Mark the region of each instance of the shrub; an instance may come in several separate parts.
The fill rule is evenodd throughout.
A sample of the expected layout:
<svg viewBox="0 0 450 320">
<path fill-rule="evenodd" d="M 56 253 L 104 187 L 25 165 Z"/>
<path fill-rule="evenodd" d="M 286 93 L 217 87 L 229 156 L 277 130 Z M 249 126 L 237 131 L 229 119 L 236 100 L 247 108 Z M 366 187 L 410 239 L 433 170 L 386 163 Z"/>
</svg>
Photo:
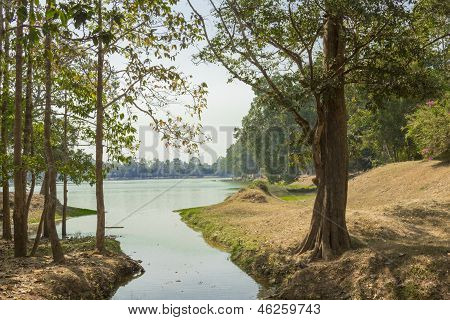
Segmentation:
<svg viewBox="0 0 450 320">
<path fill-rule="evenodd" d="M 429 101 L 423 105 L 419 106 L 415 112 L 412 115 L 408 116 L 408 122 L 406 127 L 407 131 L 406 137 L 411 139 L 413 141 L 424 158 L 432 159 L 433 158 L 439 158 L 443 160 L 450 160 L 450 110 L 447 98 L 437 101 Z"/>
<path fill-rule="evenodd" d="M 248 188 L 253 189 L 258 189 L 263 191 L 263 192 L 268 194 L 269 193 L 269 189 L 268 184 L 266 181 L 260 179 L 256 179 L 258 180 L 255 180 L 251 183 L 249 184 Z"/>
</svg>

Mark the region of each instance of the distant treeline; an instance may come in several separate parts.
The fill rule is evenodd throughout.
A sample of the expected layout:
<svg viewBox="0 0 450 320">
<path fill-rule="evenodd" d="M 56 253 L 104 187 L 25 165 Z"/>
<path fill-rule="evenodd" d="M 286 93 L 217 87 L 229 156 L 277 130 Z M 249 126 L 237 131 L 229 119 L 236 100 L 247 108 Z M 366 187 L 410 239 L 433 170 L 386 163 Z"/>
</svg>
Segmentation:
<svg viewBox="0 0 450 320">
<path fill-rule="evenodd" d="M 188 162 L 183 161 L 177 158 L 171 160 L 161 161 L 157 159 L 149 161 L 142 159 L 138 161 L 134 160 L 126 164 L 116 164 L 111 166 L 107 176 L 108 179 L 139 179 L 162 178 L 193 177 L 215 176 L 226 177 L 231 176 L 225 171 L 224 158 L 220 158 L 212 164 L 202 163 L 200 159 L 196 157 L 192 157 Z"/>
</svg>

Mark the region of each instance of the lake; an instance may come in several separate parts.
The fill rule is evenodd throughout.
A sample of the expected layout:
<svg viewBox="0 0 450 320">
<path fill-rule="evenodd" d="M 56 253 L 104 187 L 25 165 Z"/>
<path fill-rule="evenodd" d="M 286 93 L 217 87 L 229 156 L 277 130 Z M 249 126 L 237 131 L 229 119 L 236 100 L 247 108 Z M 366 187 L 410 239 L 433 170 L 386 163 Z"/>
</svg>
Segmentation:
<svg viewBox="0 0 450 320">
<path fill-rule="evenodd" d="M 239 187 L 237 183 L 204 178 L 206 179 L 175 179 L 116 181 L 105 181 L 104 185 L 106 212 L 106 225 L 124 227 L 119 229 L 107 229 L 107 234 L 117 236 L 123 251 L 134 259 L 141 260 L 146 273 L 118 289 L 112 299 L 256 299 L 260 288 L 254 280 L 229 260 L 229 254 L 207 244 L 199 233 L 186 226 L 173 210 L 208 205 L 220 202 Z M 95 188 L 84 184 L 79 186 L 69 184 L 68 206 L 92 209 L 96 209 Z M 69 234 L 95 235 L 96 216 L 86 216 L 68 220 L 67 226 Z M 62 199 L 62 186 L 58 185 L 58 197 Z"/>
</svg>

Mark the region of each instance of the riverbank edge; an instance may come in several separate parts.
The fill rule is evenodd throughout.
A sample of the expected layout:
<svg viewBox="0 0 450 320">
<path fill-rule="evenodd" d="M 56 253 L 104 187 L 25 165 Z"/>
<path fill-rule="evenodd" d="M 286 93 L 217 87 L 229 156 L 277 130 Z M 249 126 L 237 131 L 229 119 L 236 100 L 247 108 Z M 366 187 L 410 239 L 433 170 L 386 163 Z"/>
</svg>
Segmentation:
<svg viewBox="0 0 450 320">
<path fill-rule="evenodd" d="M 91 300 L 108 299 L 112 297 L 119 287 L 142 274 L 144 270 L 138 261 L 132 259 L 121 250 L 119 241 L 110 237 L 106 240 L 107 253 L 103 255 L 95 253 L 95 237 L 78 237 L 61 240 L 65 253 L 66 260 L 64 264 L 54 264 L 51 257 L 50 244 L 44 240 L 39 249 L 36 257 L 13 258 L 13 244 L 0 239 L 0 255 L 5 258 L 0 261 L 0 300 L 8 299 L 21 300 Z"/>
<path fill-rule="evenodd" d="M 306 254 L 296 254 L 295 250 L 308 229 L 313 198 L 296 201 L 283 201 L 258 185 L 242 189 L 226 198 L 223 202 L 208 206 L 176 210 L 183 222 L 200 233 L 206 241 L 230 253 L 230 259 L 244 271 L 255 279 L 262 278 L 270 286 L 268 295 L 260 291 L 260 299 L 300 299 L 304 300 L 321 299 L 404 299 L 425 300 L 448 299 L 448 231 L 445 227 L 448 223 L 450 204 L 448 190 L 448 167 L 438 162 L 407 162 L 392 164 L 377 168 L 349 181 L 349 202 L 347 220 L 352 241 L 352 249 L 329 261 L 315 260 L 311 261 Z"/>
<path fill-rule="evenodd" d="M 234 263 L 263 286 L 259 298 L 264 299 L 280 298 L 281 285 L 285 277 L 290 274 L 291 270 L 295 267 L 291 262 L 286 260 L 287 252 L 277 252 L 266 250 L 258 246 L 256 241 L 247 240 L 240 236 L 232 230 L 201 216 L 202 210 L 207 210 L 211 206 L 201 206 L 203 207 L 187 208 L 174 211 L 179 214 L 183 222 L 188 226 L 194 230 L 201 233 L 205 241 L 229 253 L 231 261 Z"/>
</svg>

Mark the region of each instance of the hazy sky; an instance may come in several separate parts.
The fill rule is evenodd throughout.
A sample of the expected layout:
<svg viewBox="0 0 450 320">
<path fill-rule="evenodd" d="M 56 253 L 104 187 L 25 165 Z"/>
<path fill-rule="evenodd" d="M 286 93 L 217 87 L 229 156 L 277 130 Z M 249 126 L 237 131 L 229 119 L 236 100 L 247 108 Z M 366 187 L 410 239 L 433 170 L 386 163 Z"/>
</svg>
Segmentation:
<svg viewBox="0 0 450 320">
<path fill-rule="evenodd" d="M 203 160 L 209 162 L 214 161 L 218 155 L 225 155 L 226 149 L 232 142 L 230 138 L 233 128 L 240 126 L 242 117 L 246 115 L 250 107 L 250 104 L 253 98 L 253 93 L 250 87 L 243 83 L 236 80 L 228 84 L 229 75 L 227 71 L 224 67 L 217 65 L 204 63 L 197 65 L 192 62 L 192 55 L 198 52 L 198 48 L 194 47 L 189 48 L 180 53 L 175 63 L 184 74 L 193 76 L 192 83 L 197 83 L 206 82 L 208 86 L 208 107 L 202 116 L 201 122 L 205 129 L 206 133 L 212 136 L 213 140 L 200 148 L 200 155 Z M 179 156 L 178 151 L 174 150 L 165 151 L 160 141 L 156 152 L 151 150 L 156 139 L 147 132 L 145 136 L 145 148 L 146 146 L 145 158 L 149 160 L 156 157 L 162 160 Z M 193 3 L 204 16 L 208 16 L 209 7 L 206 1 L 202 0 L 193 1 Z M 149 119 L 146 115 L 141 115 L 137 125 L 142 126 L 148 125 Z M 180 5 L 181 9 L 188 17 L 190 10 L 186 5 L 186 1 L 182 0 Z M 180 157 L 186 159 L 187 155 L 180 154 Z M 138 155 L 142 157 L 144 147 Z M 197 46 L 201 47 L 201 43 Z"/>
<path fill-rule="evenodd" d="M 232 143 L 231 136 L 234 127 L 240 127 L 242 117 L 246 115 L 249 109 L 253 97 L 253 93 L 250 87 L 236 80 L 230 83 L 227 83 L 229 76 L 227 72 L 223 67 L 212 64 L 206 64 L 196 65 L 192 62 L 191 55 L 197 50 L 193 48 L 182 53 L 175 64 L 179 65 L 179 70 L 186 74 L 192 75 L 194 83 L 206 82 L 208 86 L 207 108 L 202 115 L 201 122 L 207 135 L 211 137 L 211 141 L 200 147 L 200 154 L 203 159 L 208 162 L 214 161 L 216 156 L 225 155 L 226 148 Z M 153 146 L 156 139 L 147 131 L 145 135 L 145 141 L 142 141 L 146 147 L 145 158 L 150 160 L 155 157 L 164 160 L 168 157 L 168 151 L 170 159 L 178 155 L 176 150 L 164 150 L 162 143 L 158 143 L 160 146 L 156 148 L 158 155 L 156 156 Z M 141 114 L 137 124 L 139 127 L 148 125 L 149 121 L 149 117 Z M 183 156 L 181 151 L 180 157 L 184 158 L 188 155 Z M 141 147 L 141 156 L 144 148 Z"/>
</svg>

